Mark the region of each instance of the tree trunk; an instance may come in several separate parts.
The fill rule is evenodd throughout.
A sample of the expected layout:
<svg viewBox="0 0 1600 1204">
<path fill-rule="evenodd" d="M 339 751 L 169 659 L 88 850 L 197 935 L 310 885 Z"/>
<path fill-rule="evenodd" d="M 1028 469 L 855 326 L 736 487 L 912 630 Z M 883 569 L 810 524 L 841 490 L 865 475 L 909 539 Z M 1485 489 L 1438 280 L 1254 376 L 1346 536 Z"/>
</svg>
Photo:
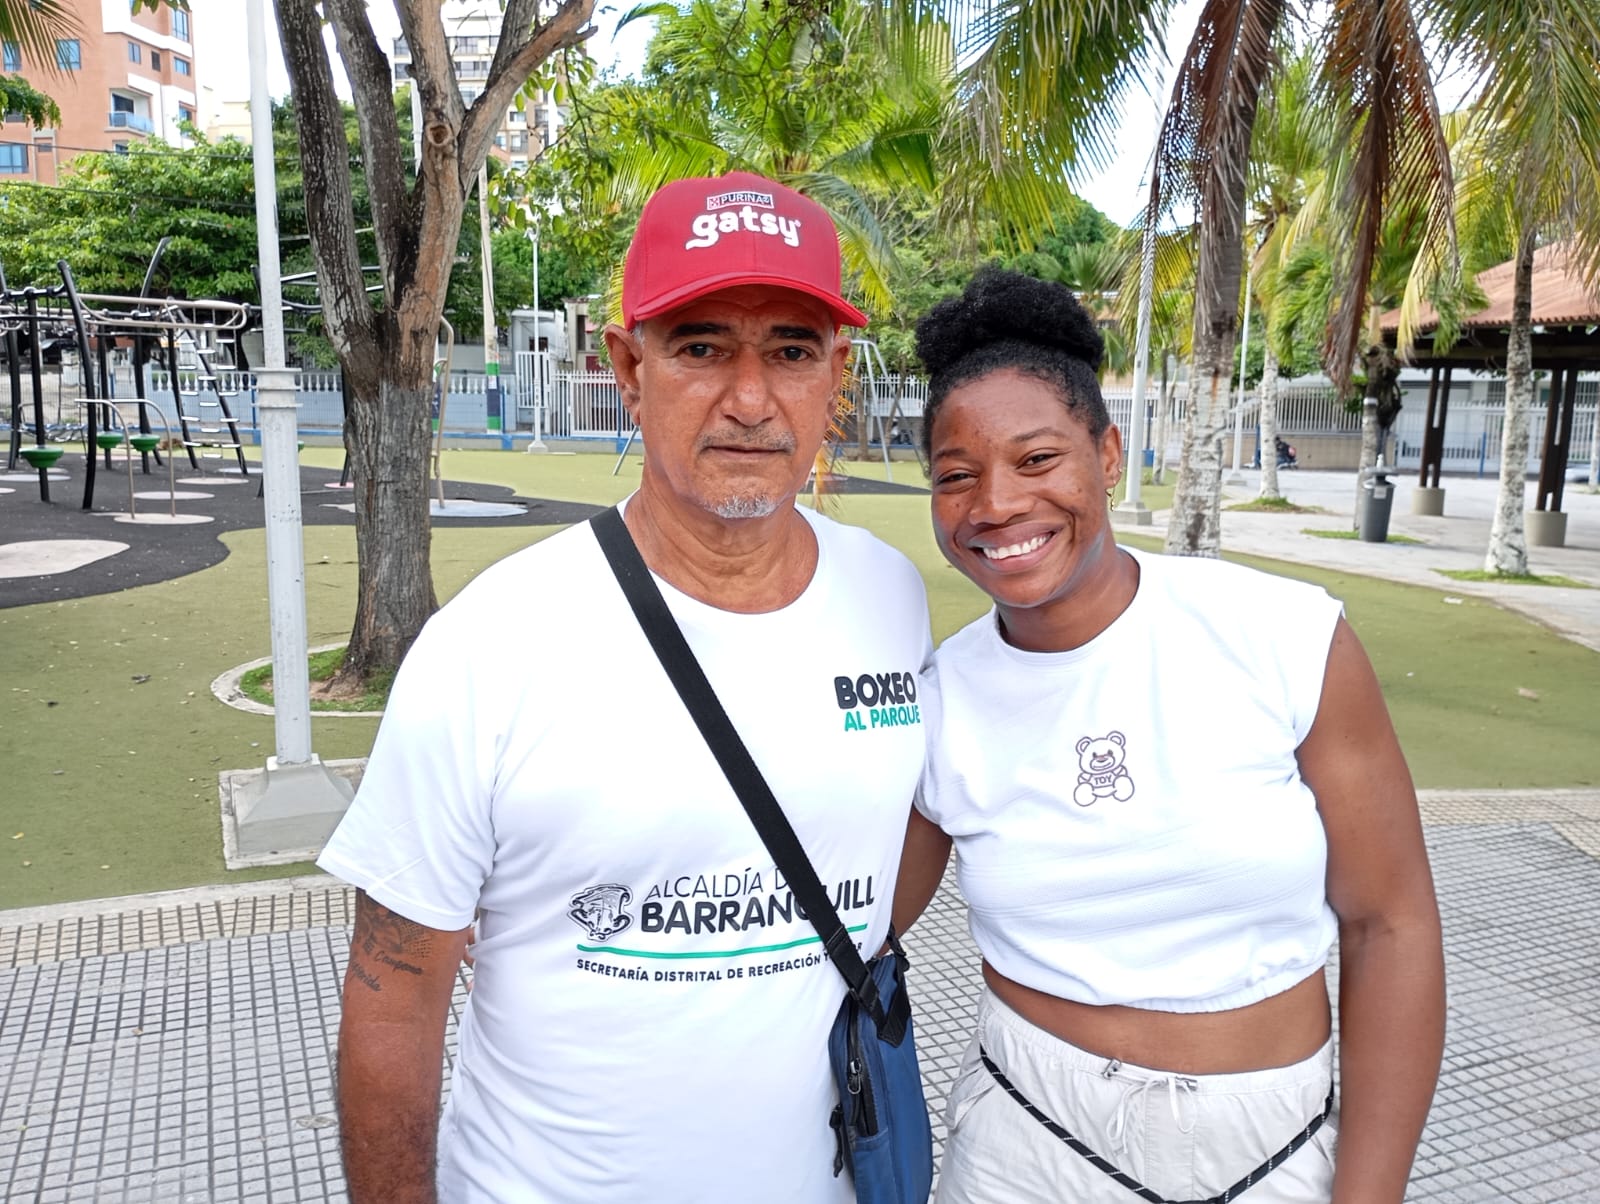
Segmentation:
<svg viewBox="0 0 1600 1204">
<path fill-rule="evenodd" d="M 1529 415 L 1534 393 L 1531 340 L 1532 283 L 1535 235 L 1531 225 L 1520 238 L 1514 278 L 1514 292 L 1506 361 L 1505 407 L 1502 439 L 1498 497 L 1485 560 L 1485 571 L 1522 575 L 1528 572 L 1525 532 L 1525 494 L 1529 431 Z"/>
<path fill-rule="evenodd" d="M 1379 429 L 1376 400 L 1369 394 L 1363 398 L 1361 440 L 1356 487 L 1355 506 L 1352 518 L 1352 530 L 1359 530 L 1361 512 L 1365 494 L 1364 488 L 1370 472 L 1376 465 L 1378 451 Z"/>
<path fill-rule="evenodd" d="M 1152 467 L 1152 483 L 1157 485 L 1164 484 L 1167 446 L 1169 436 L 1169 422 L 1173 401 L 1173 392 L 1169 375 L 1170 354 L 1163 350 L 1162 356 L 1161 381 L 1153 446 Z"/>
<path fill-rule="evenodd" d="M 1262 474 L 1259 496 L 1263 499 L 1281 499 L 1278 478 L 1276 443 L 1278 428 L 1276 409 L 1278 386 L 1278 360 L 1269 337 L 1264 344 L 1264 361 L 1259 397 L 1259 438 L 1261 469 Z"/>
<path fill-rule="evenodd" d="M 1194 347 L 1178 477 L 1164 548 L 1170 554 L 1216 557 L 1220 554 L 1220 513 L 1223 449 L 1229 420 L 1233 351 L 1239 316 L 1238 303 L 1242 263 L 1242 244 L 1239 233 L 1243 196 L 1241 171 L 1241 185 L 1231 221 L 1222 217 L 1212 224 L 1201 218 L 1202 239 L 1226 240 L 1215 257 L 1219 262 L 1211 280 L 1197 283 Z M 1202 275 L 1206 258 L 1202 253 Z"/>
<path fill-rule="evenodd" d="M 431 525 L 427 478 L 431 441 L 431 345 L 429 357 L 385 355 L 371 382 L 358 379 L 351 391 L 344 438 L 353 476 L 357 541 L 358 591 L 356 612 L 347 653 L 338 675 L 338 684 L 365 682 L 374 670 L 396 667 L 437 604 L 430 571 Z"/>
</svg>

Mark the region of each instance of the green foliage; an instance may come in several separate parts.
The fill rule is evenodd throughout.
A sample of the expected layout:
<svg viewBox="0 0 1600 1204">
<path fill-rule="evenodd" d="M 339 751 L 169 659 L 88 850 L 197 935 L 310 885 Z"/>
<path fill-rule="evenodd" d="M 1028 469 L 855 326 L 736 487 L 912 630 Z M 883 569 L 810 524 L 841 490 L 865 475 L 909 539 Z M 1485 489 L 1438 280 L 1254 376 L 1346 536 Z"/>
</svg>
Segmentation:
<svg viewBox="0 0 1600 1204">
<path fill-rule="evenodd" d="M 152 139 L 135 142 L 126 154 L 82 154 L 73 160 L 58 188 L 23 182 L 0 184 L 0 245 L 5 247 L 7 276 L 13 285 L 59 281 L 55 262 L 65 258 L 84 292 L 137 294 L 157 242 L 171 237 L 156 289 L 171 295 L 253 301 L 257 292 L 251 270 L 256 260 L 253 180 L 248 146 L 232 138 L 186 150 Z"/>
<path fill-rule="evenodd" d="M 59 108 L 49 96 L 35 89 L 19 75 L 0 75 L 0 127 L 4 126 L 8 115 L 20 114 L 24 122 L 35 127 L 50 127 L 58 125 L 61 119 Z"/>
</svg>

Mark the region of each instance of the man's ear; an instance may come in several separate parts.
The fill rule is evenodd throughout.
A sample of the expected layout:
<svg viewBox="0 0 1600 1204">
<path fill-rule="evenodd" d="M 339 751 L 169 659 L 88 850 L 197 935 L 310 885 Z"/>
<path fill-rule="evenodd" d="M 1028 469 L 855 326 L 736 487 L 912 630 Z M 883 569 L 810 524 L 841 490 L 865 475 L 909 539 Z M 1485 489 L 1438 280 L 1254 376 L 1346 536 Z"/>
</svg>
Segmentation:
<svg viewBox="0 0 1600 1204">
<path fill-rule="evenodd" d="M 639 416 L 637 411 L 640 398 L 639 377 L 639 365 L 642 358 L 642 329 L 637 335 L 614 323 L 606 326 L 603 336 L 624 407 L 637 426 Z"/>
<path fill-rule="evenodd" d="M 836 331 L 831 357 L 836 393 L 842 386 L 844 370 L 848 364 L 853 344 L 851 337 L 841 328 Z"/>
</svg>

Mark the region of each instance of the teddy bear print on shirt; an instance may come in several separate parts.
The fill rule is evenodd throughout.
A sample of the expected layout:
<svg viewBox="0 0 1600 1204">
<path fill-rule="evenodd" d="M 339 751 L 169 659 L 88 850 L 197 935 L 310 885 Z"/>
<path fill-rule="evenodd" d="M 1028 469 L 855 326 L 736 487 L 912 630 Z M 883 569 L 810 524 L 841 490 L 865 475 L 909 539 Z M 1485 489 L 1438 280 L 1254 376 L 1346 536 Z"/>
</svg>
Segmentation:
<svg viewBox="0 0 1600 1204">
<path fill-rule="evenodd" d="M 1073 793 L 1073 799 L 1080 806 L 1087 807 L 1102 799 L 1111 798 L 1121 801 L 1130 798 L 1134 792 L 1134 783 L 1125 765 L 1125 736 L 1117 731 L 1112 731 L 1102 738 L 1084 737 L 1076 745 L 1080 767 L 1079 779 Z"/>
</svg>

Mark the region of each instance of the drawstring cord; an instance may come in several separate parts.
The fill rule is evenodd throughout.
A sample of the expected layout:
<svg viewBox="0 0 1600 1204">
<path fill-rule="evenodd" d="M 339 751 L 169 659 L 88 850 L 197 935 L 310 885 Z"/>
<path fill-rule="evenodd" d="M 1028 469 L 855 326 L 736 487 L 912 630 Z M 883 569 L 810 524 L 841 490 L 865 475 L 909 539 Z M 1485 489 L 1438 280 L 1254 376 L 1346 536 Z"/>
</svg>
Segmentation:
<svg viewBox="0 0 1600 1204">
<path fill-rule="evenodd" d="M 1167 1074 L 1130 1081 L 1116 1110 L 1107 1126 L 1107 1136 L 1119 1159 L 1126 1159 L 1129 1129 L 1136 1120 L 1136 1114 L 1143 1112 L 1150 1091 L 1164 1085 L 1167 1091 L 1168 1104 L 1178 1130 L 1186 1136 L 1193 1133 L 1197 1123 L 1196 1108 L 1191 1104 L 1199 1086 L 1194 1078 L 1174 1074 Z M 1111 1062 L 1101 1073 L 1110 1080 L 1123 1070 L 1120 1062 Z M 1187 1124 L 1180 1097 L 1187 1097 L 1191 1102 Z"/>
</svg>

